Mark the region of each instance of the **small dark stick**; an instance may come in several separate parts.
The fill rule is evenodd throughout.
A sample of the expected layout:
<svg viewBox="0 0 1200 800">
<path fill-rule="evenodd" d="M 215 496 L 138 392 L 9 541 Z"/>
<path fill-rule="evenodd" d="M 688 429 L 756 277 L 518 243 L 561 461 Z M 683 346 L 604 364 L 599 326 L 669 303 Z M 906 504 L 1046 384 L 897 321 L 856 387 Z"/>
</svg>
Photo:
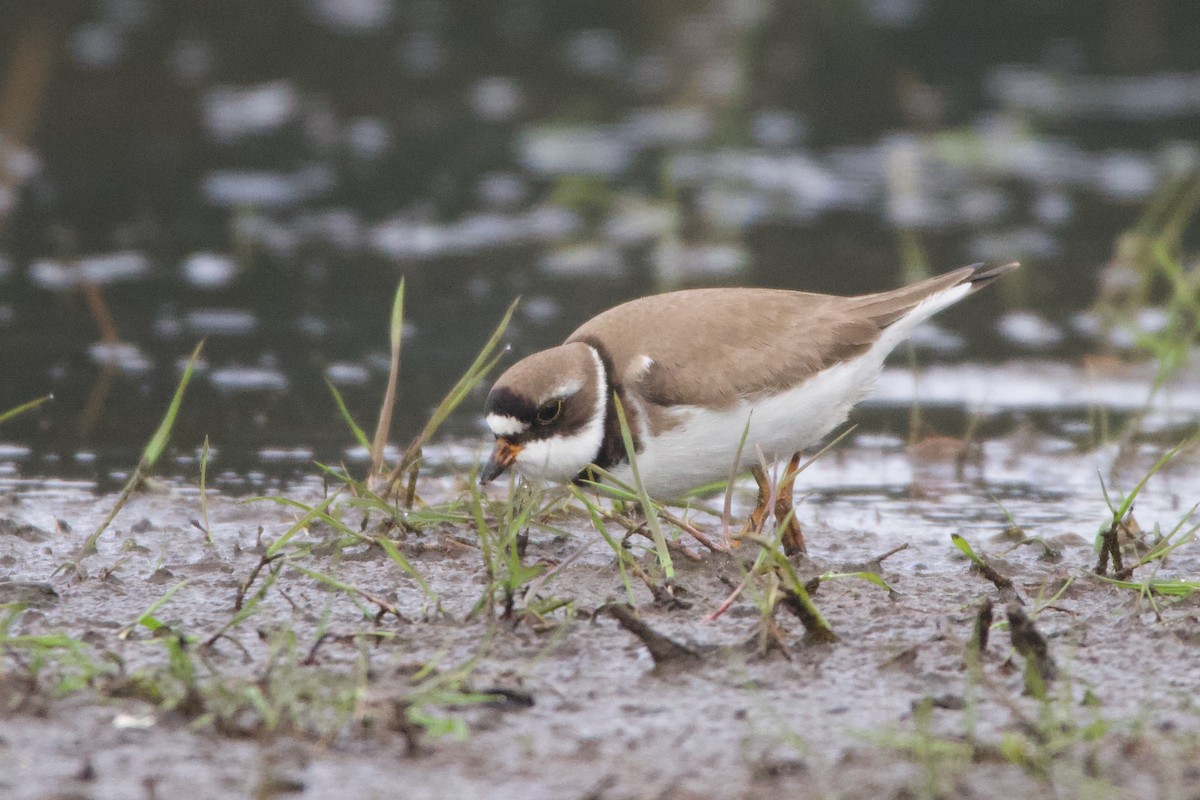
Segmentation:
<svg viewBox="0 0 1200 800">
<path fill-rule="evenodd" d="M 983 653 L 987 647 L 992 623 L 994 618 L 993 611 L 993 602 L 989 599 L 985 599 L 981 605 L 975 619 L 974 633 L 972 642 L 978 653 Z"/>
<path fill-rule="evenodd" d="M 819 583 L 805 587 L 805 594 L 802 594 L 793 587 L 783 584 L 784 593 L 781 599 L 782 605 L 799 618 L 805 629 L 808 640 L 814 643 L 837 643 L 840 639 L 816 609 L 808 595 L 814 594 Z"/>
<path fill-rule="evenodd" d="M 1046 685 L 1056 677 L 1057 669 L 1049 651 L 1047 642 L 1021 607 L 1015 604 L 1010 604 L 1006 611 L 1010 629 L 1010 635 L 1014 648 L 1026 658 L 1026 669 L 1025 676 L 1027 693 L 1039 698 L 1045 696 Z"/>
<path fill-rule="evenodd" d="M 651 629 L 647 624 L 637 617 L 634 609 L 625 604 L 609 604 L 597 609 L 597 614 L 606 613 L 615 618 L 622 627 L 638 638 L 649 651 L 657 668 L 670 664 L 680 664 L 700 661 L 700 654 Z"/>
<path fill-rule="evenodd" d="M 1095 573 L 1102 576 L 1107 574 L 1108 562 L 1111 554 L 1113 568 L 1119 579 L 1124 570 L 1122 555 L 1119 540 L 1119 529 L 1120 525 L 1119 521 L 1114 521 L 1102 537 L 1099 558 Z"/>
<path fill-rule="evenodd" d="M 995 585 L 999 592 L 1001 600 L 1009 604 L 1024 604 L 1017 592 L 1011 580 L 1000 573 L 985 559 L 973 551 L 960 534 L 952 534 L 951 538 L 968 556 L 972 563 L 972 569 L 982 575 Z"/>
</svg>

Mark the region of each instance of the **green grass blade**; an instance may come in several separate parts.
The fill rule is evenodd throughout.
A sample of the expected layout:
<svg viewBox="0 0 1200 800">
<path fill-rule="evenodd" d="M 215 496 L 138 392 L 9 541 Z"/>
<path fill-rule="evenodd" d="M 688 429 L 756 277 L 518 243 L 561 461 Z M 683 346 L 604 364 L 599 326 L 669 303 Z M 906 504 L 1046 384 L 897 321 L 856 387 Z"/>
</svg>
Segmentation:
<svg viewBox="0 0 1200 800">
<path fill-rule="evenodd" d="M 1144 582 L 1138 582 L 1114 579 L 1098 575 L 1091 575 L 1105 583 L 1118 587 L 1136 590 L 1143 593 L 1177 597 L 1187 597 L 1200 591 L 1200 581 L 1189 581 L 1181 579 L 1152 580 Z"/>
<path fill-rule="evenodd" d="M 172 596 L 189 583 L 190 579 L 184 579 L 171 587 L 160 597 L 153 602 L 134 622 L 127 625 L 118 632 L 118 639 L 125 639 L 133 629 L 140 625 L 146 628 L 152 633 L 158 631 L 164 625 L 153 615 L 170 600 Z"/>
<path fill-rule="evenodd" d="M 12 418 L 36 409 L 45 403 L 53 399 L 52 393 L 25 403 L 4 412 L 0 413 L 0 425 Z"/>
<path fill-rule="evenodd" d="M 353 418 L 348 409 L 340 392 L 330 380 L 326 378 L 326 383 L 334 399 L 340 415 L 351 431 L 356 441 L 373 455 L 372 444 L 362 429 Z"/>
<path fill-rule="evenodd" d="M 625 502 L 638 502 L 640 498 L 635 490 L 602 468 L 591 465 L 586 469 L 604 481 L 581 479 L 578 484 L 614 500 Z"/>
<path fill-rule="evenodd" d="M 294 562 L 288 562 L 288 568 L 301 573 L 325 585 L 342 592 L 350 598 L 368 620 L 372 615 L 369 609 L 362 605 L 358 598 L 364 595 L 362 590 L 355 586 L 325 573 L 304 566 Z"/>
<path fill-rule="evenodd" d="M 604 524 L 600 510 L 587 497 L 577 485 L 570 485 L 570 491 L 583 504 L 588 513 L 594 528 L 598 532 L 615 554 L 628 601 L 631 606 L 636 606 L 636 601 L 631 580 L 626 567 L 626 560 L 632 558 L 611 535 Z"/>
<path fill-rule="evenodd" d="M 753 416 L 753 409 L 746 418 L 730 470 L 730 475 L 727 481 L 724 494 L 721 519 L 722 523 L 722 529 L 726 545 L 730 542 L 730 529 L 732 501 L 736 478 L 745 444 L 747 440 Z"/>
<path fill-rule="evenodd" d="M 259 604 L 276 581 L 284 566 L 284 560 L 280 559 L 276 561 L 268 571 L 266 577 L 254 594 L 249 597 L 238 611 L 217 630 L 205 643 L 206 647 L 210 646 L 231 630 L 239 625 L 255 613 Z"/>
<path fill-rule="evenodd" d="M 210 546 L 214 544 L 208 512 L 207 491 L 207 468 L 210 456 L 210 445 L 209 438 L 206 434 L 203 444 L 200 461 L 200 497 L 201 515 L 206 541 Z"/>
<path fill-rule="evenodd" d="M 1200 521 L 1176 539 L 1176 537 L 1200 507 L 1199 501 L 1179 520 L 1169 533 L 1164 536 L 1149 549 L 1139 560 L 1137 566 L 1143 566 L 1154 561 L 1163 560 L 1178 548 L 1195 540 L 1196 534 L 1200 529 Z"/>
<path fill-rule="evenodd" d="M 350 538 L 380 546 L 394 563 L 417 582 L 426 598 L 435 605 L 439 602 L 438 594 L 433 590 L 425 579 L 405 557 L 391 540 L 382 536 L 374 537 L 365 535 L 354 530 L 339 519 L 326 512 L 331 496 L 322 506 L 310 507 L 290 498 L 275 496 L 250 498 L 245 502 L 268 501 L 301 509 L 307 512 L 304 518 L 297 525 L 302 526 L 315 519 L 325 523 L 338 532 Z M 267 550 L 267 557 L 273 556 L 277 551 L 274 544 Z M 294 527 L 293 531 L 298 531 L 300 527 Z M 290 538 L 292 531 L 285 535 Z M 276 542 L 283 541 L 284 537 Z"/>
<path fill-rule="evenodd" d="M 390 364 L 388 382 L 380 412 L 374 437 L 370 446 L 371 464 L 371 473 L 376 472 L 382 463 L 383 456 L 391 426 L 394 409 L 399 374 L 403 324 L 403 311 L 405 291 L 405 281 L 402 277 L 395 293 L 390 326 Z"/>
<path fill-rule="evenodd" d="M 397 490 L 400 482 L 416 463 L 423 445 L 431 439 L 444 421 L 495 366 L 505 354 L 495 352 L 519 302 L 519 297 L 508 308 L 494 331 L 471 365 L 442 399 L 420 432 L 409 444 L 399 462 L 392 470 L 388 477 L 389 486 L 385 496 Z M 406 498 L 406 505 L 410 504 L 411 498 Z"/>
<path fill-rule="evenodd" d="M 439 601 L 439 596 L 430 586 L 421 574 L 399 550 L 393 541 L 384 537 L 378 537 L 372 541 L 380 546 L 392 561 L 405 573 L 416 581 L 427 599 L 436 606 Z"/>
<path fill-rule="evenodd" d="M 762 551 L 773 564 L 777 574 L 781 577 L 788 590 L 803 611 L 802 621 L 808 635 L 821 642 L 836 642 L 839 638 L 812 599 L 804 583 L 799 578 L 792 563 L 779 547 L 779 538 L 791 517 L 790 513 L 779 525 L 779 532 L 773 541 L 757 540 Z"/>
<path fill-rule="evenodd" d="M 504 355 L 504 352 L 494 353 L 502 337 L 509 324 L 519 302 L 519 298 L 509 306 L 501 320 L 469 368 L 460 378 L 438 405 L 422 430 L 419 438 L 421 442 L 428 441 L 444 421 L 462 401 L 495 366 Z"/>
<path fill-rule="evenodd" d="M 1114 514 L 1114 520 L 1119 521 L 1123 519 L 1133 504 L 1137 496 L 1152 476 L 1175 457 L 1185 445 L 1190 443 L 1190 440 L 1185 440 L 1177 445 L 1161 457 L 1155 465 L 1148 471 L 1134 488 L 1124 499 L 1121 505 Z"/>
<path fill-rule="evenodd" d="M 975 566 L 980 567 L 984 567 L 985 563 L 981 557 L 977 555 L 966 539 L 958 534 L 951 534 L 951 538 L 954 545 L 968 557 Z"/>
<path fill-rule="evenodd" d="M 623 442 L 629 462 L 634 486 L 637 490 L 640 502 L 653 538 L 658 559 L 667 580 L 674 580 L 674 566 L 658 519 L 657 508 L 649 496 L 641 480 L 636 461 L 636 454 L 631 432 L 623 405 L 618 395 L 613 395 Z"/>
<path fill-rule="evenodd" d="M 183 400 L 184 395 L 193 373 L 203 347 L 204 341 L 197 344 L 190 357 L 166 413 L 157 430 L 148 443 L 142 455 L 142 461 L 147 471 L 154 466 L 160 457 L 168 442 Z"/>
<path fill-rule="evenodd" d="M 1118 518 L 1117 513 L 1116 506 L 1114 505 L 1102 474 L 1101 475 L 1098 469 L 1098 474 L 1104 499 L 1111 514 L 1113 514 L 1114 518 Z"/>
<path fill-rule="evenodd" d="M 882 578 L 878 573 L 865 571 L 860 571 L 856 572 L 827 572 L 819 576 L 820 581 L 847 578 L 853 578 L 866 581 L 886 590 L 891 593 L 895 593 L 895 589 Z"/>
<path fill-rule="evenodd" d="M 312 507 L 281 536 L 271 543 L 266 550 L 265 557 L 270 558 L 278 554 L 281 549 L 296 535 L 314 520 L 320 518 L 339 493 L 334 493 L 327 497 L 320 503 Z"/>
</svg>

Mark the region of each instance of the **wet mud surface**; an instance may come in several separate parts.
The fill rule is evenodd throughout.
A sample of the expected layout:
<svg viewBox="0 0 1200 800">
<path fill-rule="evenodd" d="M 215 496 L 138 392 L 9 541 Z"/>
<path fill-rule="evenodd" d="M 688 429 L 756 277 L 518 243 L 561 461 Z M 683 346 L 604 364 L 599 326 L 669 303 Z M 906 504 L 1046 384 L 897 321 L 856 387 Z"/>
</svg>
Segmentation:
<svg viewBox="0 0 1200 800">
<path fill-rule="evenodd" d="M 0 415 L 39 396 L 56 398 L 0 428 L 0 800 L 43 798 L 929 798 L 1200 798 L 1200 555 L 1191 541 L 1115 583 L 1096 578 L 1095 538 L 1111 517 L 1101 487 L 1130 492 L 1170 445 L 1194 434 L 1200 406 L 1194 298 L 1195 276 L 1199 17 L 1182 3 L 1025 4 L 1029 9 L 910 2 L 626 4 L 388 2 L 381 0 L 185 4 L 17 0 L 0 27 L 0 212 Z M 315 515 L 328 492 L 312 461 L 368 469 L 325 384 L 337 386 L 355 419 L 373 418 L 388 378 L 388 298 L 405 275 L 404 351 L 395 432 L 417 433 L 515 296 L 524 297 L 504 337 L 516 358 L 559 342 L 583 320 L 630 297 L 683 286 L 748 284 L 852 295 L 967 263 L 1018 261 L 1022 271 L 916 332 L 909 368 L 888 368 L 856 416 L 863 428 L 799 479 L 796 504 L 813 560 L 791 565 L 815 589 L 813 600 L 839 639 L 820 645 L 778 600 L 778 571 L 746 580 L 757 545 L 715 554 L 674 530 L 676 581 L 669 591 L 647 538 L 628 539 L 632 563 L 618 558 L 577 503 L 534 524 L 519 556 L 497 550 L 505 487 L 494 488 L 480 537 L 465 477 L 478 460 L 480 395 L 441 430 L 467 440 L 430 449 L 420 495 L 442 509 L 402 536 L 342 496 Z M 1200 462 L 1193 446 L 1150 478 L 1117 542 L 1128 566 L 1183 519 L 1176 541 L 1195 532 Z M 75 570 L 63 571 L 111 509 L 179 381 L 181 357 L 208 341 L 159 474 L 168 491 L 137 493 Z M 977 443 L 930 435 L 912 449 L 899 437 L 909 413 Z M 207 509 L 197 488 L 202 442 L 211 442 Z M 1134 426 L 1153 444 L 1100 445 Z M 723 539 L 716 516 L 688 513 L 710 539 Z M 994 572 L 977 570 L 950 537 L 959 536 Z M 743 517 L 755 494 L 744 484 L 732 504 Z M 279 493 L 294 502 L 244 502 L 243 495 Z M 491 584 L 500 572 L 520 585 L 513 595 Z"/>
<path fill-rule="evenodd" d="M 797 618 L 780 607 L 764 630 L 762 584 L 752 584 L 715 620 L 707 619 L 742 581 L 756 546 L 745 542 L 731 554 L 706 552 L 685 535 L 674 555 L 678 603 L 658 603 L 644 584 L 631 580 L 635 619 L 687 655 L 659 660 L 604 607 L 630 600 L 615 558 L 579 506 L 570 505 L 530 532 L 523 564 L 546 567 L 505 619 L 504 603 L 472 612 L 489 585 L 473 525 L 451 521 L 393 538 L 438 602 L 382 550 L 317 521 L 302 527 L 243 590 L 273 543 L 305 515 L 303 508 L 211 495 L 207 510 L 214 543 L 206 545 L 197 488 L 136 494 L 72 577 L 52 573 L 72 558 L 115 500 L 66 483 L 29 484 L 0 498 L 0 597 L 7 626 L 0 686 L 0 795 L 13 798 L 320 797 L 354 797 L 631 798 L 1193 797 L 1200 786 L 1200 597 L 1150 595 L 1096 578 L 1093 540 L 1108 518 L 1098 472 L 1113 492 L 1132 489 L 1164 449 L 1078 451 L 1067 441 L 1016 433 L 981 443 L 965 461 L 946 441 L 917 447 L 874 434 L 830 454 L 799 478 L 797 501 L 813 561 L 795 564 L 801 577 L 876 569 L 891 590 L 854 576 L 823 579 L 812 597 L 840 640 L 814 645 Z M 1186 451 L 1150 479 L 1133 511 L 1147 541 L 1172 529 L 1199 498 L 1200 462 Z M 1009 622 L 1026 617 L 1054 667 L 1044 701 L 1027 692 L 1026 642 L 1013 643 Z M 1198 578 L 1200 550 L 1193 542 L 1132 573 L 1130 582 Z M 1013 587 L 1002 594 L 950 541 L 958 533 Z M 465 474 L 423 481 L 425 499 L 442 502 L 465 494 Z M 323 498 L 320 482 L 291 486 L 286 495 L 310 506 Z M 633 537 L 628 545 L 648 573 L 657 574 L 650 541 Z M 980 609 L 994 603 L 987 645 L 973 658 Z M 363 514 L 341 501 L 330 510 L 356 531 Z M 695 525 L 719 541 L 721 520 L 694 513 Z M 734 512 L 745 515 L 754 493 L 743 484 L 734 495 Z M 901 544 L 908 546 L 875 565 L 871 560 Z"/>
</svg>

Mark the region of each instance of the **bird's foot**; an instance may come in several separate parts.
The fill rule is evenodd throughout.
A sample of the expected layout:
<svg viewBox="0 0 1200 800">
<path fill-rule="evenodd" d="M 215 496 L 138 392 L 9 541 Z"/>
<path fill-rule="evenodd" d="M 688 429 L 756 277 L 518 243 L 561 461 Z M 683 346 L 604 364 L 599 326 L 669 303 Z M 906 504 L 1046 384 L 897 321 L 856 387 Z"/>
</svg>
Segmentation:
<svg viewBox="0 0 1200 800">
<path fill-rule="evenodd" d="M 785 525 L 781 540 L 785 555 L 807 555 L 806 544 L 799 522 L 796 518 L 793 503 L 794 485 L 797 475 L 802 453 L 797 451 L 791 458 L 783 478 L 777 487 L 774 513 L 777 524 Z"/>
</svg>

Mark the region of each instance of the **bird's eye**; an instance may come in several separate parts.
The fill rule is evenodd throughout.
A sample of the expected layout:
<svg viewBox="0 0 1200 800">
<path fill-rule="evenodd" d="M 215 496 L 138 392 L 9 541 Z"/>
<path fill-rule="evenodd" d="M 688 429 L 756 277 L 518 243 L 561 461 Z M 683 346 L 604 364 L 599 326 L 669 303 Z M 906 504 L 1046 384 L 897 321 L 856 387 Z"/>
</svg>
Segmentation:
<svg viewBox="0 0 1200 800">
<path fill-rule="evenodd" d="M 536 413 L 536 421 L 540 424 L 548 424 L 554 421 L 561 415 L 563 404 L 562 400 L 552 400 L 539 407 Z"/>
</svg>

